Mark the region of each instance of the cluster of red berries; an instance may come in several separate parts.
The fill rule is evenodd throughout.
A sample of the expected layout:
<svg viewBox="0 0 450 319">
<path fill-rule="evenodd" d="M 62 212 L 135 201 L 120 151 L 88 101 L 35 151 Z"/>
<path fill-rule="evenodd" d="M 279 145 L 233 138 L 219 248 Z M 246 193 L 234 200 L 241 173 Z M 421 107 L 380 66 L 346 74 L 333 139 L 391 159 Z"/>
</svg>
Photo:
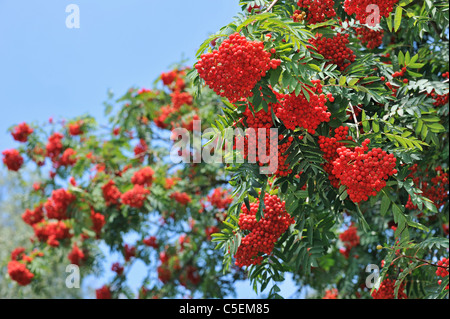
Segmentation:
<svg viewBox="0 0 450 319">
<path fill-rule="evenodd" d="M 8 264 L 7 268 L 10 278 L 15 281 L 21 286 L 25 286 L 31 283 L 32 279 L 34 278 L 34 274 L 27 268 L 26 264 L 23 263 L 19 261 L 13 260 L 11 260 Z"/>
<path fill-rule="evenodd" d="M 171 103 L 174 110 L 178 110 L 184 105 L 192 106 L 193 102 L 193 98 L 191 94 L 187 92 L 182 92 L 176 91 L 170 94 L 171 99 Z"/>
<path fill-rule="evenodd" d="M 152 247 L 156 249 L 159 247 L 157 240 L 158 239 L 154 236 L 150 236 L 150 237 L 143 239 L 143 244 L 147 246 Z"/>
<path fill-rule="evenodd" d="M 123 249 L 123 253 L 125 261 L 127 262 L 131 260 L 131 258 L 136 256 L 136 248 L 135 246 L 131 246 L 127 244 L 125 244 Z"/>
<path fill-rule="evenodd" d="M 375 196 L 380 190 L 386 186 L 386 180 L 391 176 L 397 173 L 396 167 L 396 159 L 393 154 L 388 154 L 380 148 L 375 148 L 369 151 L 368 145 L 371 141 L 367 139 L 362 143 L 362 147 L 355 147 L 354 150 L 346 147 L 341 147 L 336 150 L 339 156 L 333 163 L 333 169 L 332 173 L 338 178 L 341 184 L 346 186 L 348 195 L 351 200 L 356 203 L 367 200 L 369 196 Z"/>
<path fill-rule="evenodd" d="M 161 79 L 164 85 L 168 87 L 173 91 L 182 91 L 185 89 L 186 85 L 184 78 L 186 74 L 186 70 L 187 68 L 183 69 L 180 69 L 172 70 L 168 72 L 163 72 L 161 75 Z"/>
<path fill-rule="evenodd" d="M 36 206 L 33 210 L 27 209 L 25 211 L 22 215 L 22 220 L 27 224 L 31 226 L 42 221 L 44 218 L 44 213 L 43 206 L 41 205 Z"/>
<path fill-rule="evenodd" d="M 441 209 L 448 201 L 449 180 L 449 176 L 448 172 L 444 172 L 441 166 L 438 166 L 434 169 L 435 175 L 432 177 L 429 172 L 429 168 L 426 168 L 424 173 L 421 173 L 417 164 L 410 167 L 410 174 L 406 177 L 412 179 L 416 188 L 418 188 L 422 191 L 422 195 L 429 199 L 433 202 L 437 209 Z M 417 209 L 418 207 L 412 203 L 411 197 L 409 195 L 408 201 L 405 207 L 409 209 Z"/>
<path fill-rule="evenodd" d="M 222 188 L 217 188 L 215 189 L 214 189 L 213 193 L 207 196 L 207 199 L 210 204 L 214 207 L 220 210 L 226 210 L 232 202 L 233 200 L 230 196 L 227 190 L 223 190 Z"/>
<path fill-rule="evenodd" d="M 344 4 L 344 8 L 345 12 L 349 15 L 356 14 L 355 18 L 360 21 L 361 24 L 374 24 L 375 21 L 366 21 L 367 17 L 372 17 L 375 15 L 374 10 L 368 10 L 375 5 L 379 11 L 379 17 L 388 17 L 393 10 L 394 6 L 399 0 L 345 0 Z"/>
<path fill-rule="evenodd" d="M 347 259 L 349 256 L 350 250 L 360 244 L 360 238 L 357 232 L 357 228 L 353 225 L 352 224 L 349 228 L 339 235 L 339 239 L 344 243 L 345 248 L 339 251 L 344 255 Z"/>
<path fill-rule="evenodd" d="M 352 136 L 348 136 L 349 127 L 340 126 L 334 130 L 334 137 L 330 137 L 320 136 L 318 141 L 320 149 L 324 153 L 323 157 L 326 161 L 323 165 L 324 169 L 327 173 L 332 186 L 339 189 L 339 179 L 332 173 L 333 169 L 333 161 L 337 159 L 339 155 L 338 156 L 337 149 L 341 147 L 346 145 L 340 141 L 344 141 L 348 140 L 351 141 L 353 140 Z"/>
<path fill-rule="evenodd" d="M 206 84 L 219 95 L 227 98 L 233 103 L 241 99 L 251 96 L 252 90 L 257 83 L 271 68 L 275 69 L 281 64 L 281 60 L 271 59 L 271 53 L 264 50 L 264 43 L 257 41 L 248 41 L 244 36 L 234 33 L 224 40 L 218 49 L 210 53 L 203 54 L 200 61 L 195 66 L 201 78 L 205 80 Z"/>
<path fill-rule="evenodd" d="M 145 140 L 144 139 L 140 139 L 138 144 L 136 145 L 134 149 L 134 153 L 136 158 L 140 159 L 141 162 L 143 162 L 147 153 L 148 149 L 148 146 Z"/>
<path fill-rule="evenodd" d="M 326 290 L 325 293 L 324 297 L 321 299 L 338 299 L 338 290 L 335 288 L 331 288 L 333 289 Z"/>
<path fill-rule="evenodd" d="M 184 192 L 175 192 L 170 195 L 171 200 L 172 199 L 173 199 L 182 205 L 186 205 L 192 201 L 191 197 L 186 193 Z"/>
<path fill-rule="evenodd" d="M 140 208 L 143 206 L 147 196 L 150 192 L 149 190 L 140 185 L 134 185 L 134 187 L 121 195 L 121 200 L 123 204 L 136 208 Z"/>
<path fill-rule="evenodd" d="M 76 243 L 74 243 L 71 250 L 68 255 L 68 258 L 72 264 L 80 266 L 87 258 L 87 256 L 84 251 L 79 248 Z"/>
<path fill-rule="evenodd" d="M 47 199 L 47 200 L 44 204 L 45 211 L 49 219 L 63 220 L 68 218 L 67 213 L 68 208 L 71 203 L 75 201 L 76 196 L 64 189 L 58 189 L 53 191 L 51 197 Z"/>
<path fill-rule="evenodd" d="M 11 133 L 14 139 L 15 140 L 23 143 L 28 141 L 28 136 L 32 134 L 33 133 L 33 129 L 30 127 L 29 127 L 27 123 L 24 122 L 14 127 L 14 129 Z"/>
<path fill-rule="evenodd" d="M 148 186 L 149 188 L 152 184 L 154 179 L 154 170 L 149 167 L 145 167 L 139 170 L 140 171 L 135 172 L 131 179 L 131 182 L 136 185 Z"/>
<path fill-rule="evenodd" d="M 118 274 L 116 275 L 120 275 L 119 276 L 123 274 L 124 270 L 124 267 L 118 262 L 116 262 L 112 264 L 111 269 L 114 272 Z"/>
<path fill-rule="evenodd" d="M 76 136 L 81 135 L 84 133 L 82 127 L 83 129 L 83 122 L 84 121 L 80 120 L 73 123 L 71 123 L 68 125 L 69 133 L 71 136 Z"/>
<path fill-rule="evenodd" d="M 180 285 L 184 286 L 182 287 L 187 287 L 188 283 L 194 286 L 196 286 L 200 283 L 201 279 L 199 272 L 197 267 L 191 265 L 187 265 L 183 270 L 185 270 L 180 274 L 179 279 Z"/>
<path fill-rule="evenodd" d="M 63 147 L 62 140 L 64 136 L 60 133 L 56 132 L 50 136 L 47 143 L 46 148 L 47 155 L 53 162 L 57 162 L 57 158 L 61 153 L 63 149 Z"/>
<path fill-rule="evenodd" d="M 449 103 L 449 93 L 448 93 L 441 95 L 436 94 L 434 90 L 430 93 L 427 93 L 427 96 L 431 97 L 435 100 L 433 104 L 435 107 L 439 107 L 445 105 Z M 442 74 L 442 77 L 449 79 L 449 72 L 446 72 Z"/>
<path fill-rule="evenodd" d="M 349 34 L 343 34 L 339 33 L 331 38 L 327 38 L 320 34 L 315 34 L 317 35 L 309 40 L 309 41 L 326 60 L 329 60 L 328 64 L 333 64 L 337 65 L 340 70 L 343 71 L 352 63 L 355 61 L 356 57 L 352 49 L 346 46 L 350 43 L 349 39 Z"/>
<path fill-rule="evenodd" d="M 10 149 L 2 152 L 3 158 L 3 162 L 7 167 L 9 170 L 14 171 L 18 171 L 22 166 L 24 162 L 24 160 L 19 151 L 15 149 Z"/>
<path fill-rule="evenodd" d="M 375 299 L 394 299 L 396 298 L 395 293 L 395 285 L 396 281 L 389 278 L 382 281 L 378 289 L 373 291 L 372 296 Z M 404 291 L 405 287 L 405 282 L 403 282 L 400 286 L 398 292 L 398 299 L 408 299 L 408 298 Z"/>
<path fill-rule="evenodd" d="M 324 122 L 329 122 L 331 114 L 326 106 L 327 98 L 331 101 L 335 101 L 330 93 L 327 97 L 322 92 L 322 86 L 319 80 L 312 80 L 313 87 L 309 87 L 313 93 L 311 92 L 309 102 L 302 92 L 297 97 L 295 93 L 281 95 L 277 93 L 280 103 L 277 108 L 273 108 L 276 115 L 283 123 L 287 129 L 294 130 L 297 128 L 303 128 L 311 134 L 315 134 L 315 131 L 320 124 Z"/>
<path fill-rule="evenodd" d="M 96 290 L 96 299 L 110 299 L 112 298 L 112 294 L 109 286 L 105 285 L 104 286 Z"/>
<path fill-rule="evenodd" d="M 92 208 L 91 210 L 91 214 L 90 216 L 92 224 L 92 229 L 96 234 L 97 239 L 99 239 L 103 227 L 106 223 L 105 216 L 100 213 L 95 212 Z"/>
<path fill-rule="evenodd" d="M 107 206 L 111 205 L 115 205 L 119 203 L 119 200 L 122 194 L 115 184 L 114 180 L 110 180 L 104 185 L 102 187 L 103 196 L 106 202 Z"/>
<path fill-rule="evenodd" d="M 313 24 L 324 22 L 336 16 L 336 13 L 334 9 L 334 0 L 298 0 L 297 5 L 302 9 L 294 11 L 294 16 L 300 14 L 303 18 L 299 20 L 294 19 L 295 22 L 300 22 L 298 21 L 306 20 L 308 23 Z M 303 12 L 306 14 L 302 15 L 302 13 Z"/>
<path fill-rule="evenodd" d="M 58 241 L 73 237 L 70 232 L 70 228 L 62 221 L 41 221 L 41 222 L 34 224 L 33 227 L 35 235 L 39 241 L 44 242 L 53 247 L 58 247 L 60 242 Z"/>
<path fill-rule="evenodd" d="M 364 26 L 362 27 L 355 28 L 356 34 L 358 38 L 361 42 L 364 45 L 369 49 L 374 49 L 380 46 L 383 42 L 384 31 L 383 29 L 376 31 Z"/>
<path fill-rule="evenodd" d="M 436 274 L 438 276 L 444 278 L 448 276 L 449 276 L 449 259 L 444 257 L 442 258 L 437 263 L 438 269 L 437 267 Z M 449 289 L 449 285 L 447 283 L 447 287 L 446 285 L 445 290 L 447 290 Z M 438 283 L 440 285 L 442 284 L 442 280 L 439 280 Z"/>
<path fill-rule="evenodd" d="M 240 267 L 259 264 L 264 259 L 263 254 L 271 254 L 275 244 L 279 237 L 287 230 L 290 225 L 295 223 L 294 219 L 287 212 L 285 208 L 285 202 L 283 202 L 275 195 L 270 195 L 266 193 L 264 199 L 265 208 L 264 211 L 264 217 L 257 221 L 256 214 L 258 212 L 259 200 L 250 204 L 250 210 L 248 210 L 245 204 L 241 205 L 242 212 L 239 217 L 239 226 L 242 231 L 249 231 L 249 233 L 243 238 L 235 256 L 236 260 L 236 265 Z"/>
<path fill-rule="evenodd" d="M 77 162 L 76 151 L 71 148 L 67 148 L 63 153 L 58 163 L 56 164 L 59 166 L 72 166 Z"/>
</svg>

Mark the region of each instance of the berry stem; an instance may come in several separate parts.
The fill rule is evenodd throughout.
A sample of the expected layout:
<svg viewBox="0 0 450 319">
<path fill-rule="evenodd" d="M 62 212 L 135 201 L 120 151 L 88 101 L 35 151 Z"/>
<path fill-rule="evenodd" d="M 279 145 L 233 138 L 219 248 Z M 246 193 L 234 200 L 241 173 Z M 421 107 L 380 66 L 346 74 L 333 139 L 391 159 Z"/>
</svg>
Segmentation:
<svg viewBox="0 0 450 319">
<path fill-rule="evenodd" d="M 269 12 L 278 1 L 279 0 L 274 0 L 269 6 L 263 13 L 265 13 Z"/>
</svg>

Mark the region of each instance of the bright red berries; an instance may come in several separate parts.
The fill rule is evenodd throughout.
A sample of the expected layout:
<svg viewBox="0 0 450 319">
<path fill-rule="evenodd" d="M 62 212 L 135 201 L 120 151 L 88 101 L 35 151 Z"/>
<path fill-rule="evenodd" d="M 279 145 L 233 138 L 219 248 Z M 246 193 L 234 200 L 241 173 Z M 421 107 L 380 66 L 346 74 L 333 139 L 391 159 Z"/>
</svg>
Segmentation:
<svg viewBox="0 0 450 319">
<path fill-rule="evenodd" d="M 378 31 L 373 30 L 369 28 L 362 26 L 364 27 L 355 28 L 356 33 L 358 38 L 361 42 L 364 45 L 369 49 L 373 49 L 379 47 L 382 43 L 383 42 L 384 30 L 382 29 Z"/>
<path fill-rule="evenodd" d="M 341 252 L 347 259 L 348 257 L 351 249 L 359 245 L 360 243 L 360 238 L 357 232 L 357 228 L 355 226 L 351 225 L 349 228 L 339 235 L 339 239 L 343 242 L 345 247 Z"/>
<path fill-rule="evenodd" d="M 294 92 L 288 95 L 282 95 L 278 94 L 280 105 L 276 108 L 274 107 L 275 114 L 283 123 L 287 129 L 294 130 L 297 128 L 302 128 L 306 130 L 311 134 L 315 134 L 315 131 L 320 124 L 324 122 L 329 122 L 331 114 L 325 104 L 327 101 L 327 97 L 322 92 L 322 85 L 320 84 L 320 80 L 312 80 L 313 87 L 310 88 L 312 92 L 308 101 L 306 97 L 302 93 L 296 96 Z"/>
<path fill-rule="evenodd" d="M 271 53 L 264 50 L 264 43 L 255 41 L 249 41 L 238 33 L 234 33 L 220 45 L 219 49 L 209 53 L 203 54 L 195 66 L 201 78 L 205 80 L 206 84 L 219 95 L 227 98 L 233 103 L 241 99 L 246 98 L 252 95 L 252 90 L 260 79 L 265 76 L 270 69 L 275 69 L 281 64 L 280 60 L 271 59 Z"/>
<path fill-rule="evenodd" d="M 308 23 L 313 24 L 324 22 L 336 16 L 336 13 L 334 9 L 334 0 L 300 0 L 296 3 L 300 9 L 295 11 L 293 15 L 300 14 L 303 18 L 300 20 L 306 20 Z M 302 12 L 306 13 L 302 16 Z M 299 20 L 298 17 L 296 22 Z"/>
<path fill-rule="evenodd" d="M 96 234 L 97 239 L 100 238 L 100 235 L 103 227 L 106 223 L 105 216 L 100 213 L 95 212 L 92 208 L 91 211 L 91 215 L 92 229 Z"/>
<path fill-rule="evenodd" d="M 338 290 L 335 288 L 331 288 L 333 289 L 326 290 L 325 293 L 324 297 L 321 299 L 338 299 Z"/>
<path fill-rule="evenodd" d="M 127 262 L 131 260 L 131 258 L 136 256 L 136 247 L 125 244 L 123 249 L 123 253 L 125 261 Z"/>
<path fill-rule="evenodd" d="M 381 283 L 379 288 L 372 293 L 372 297 L 375 299 L 396 299 L 395 292 L 395 280 L 388 279 L 384 279 Z M 397 298 L 400 299 L 408 299 L 408 298 L 404 291 L 405 287 L 405 282 L 403 282 L 400 286 Z"/>
<path fill-rule="evenodd" d="M 131 182 L 136 185 L 146 186 L 150 187 L 152 185 L 154 178 L 154 170 L 149 167 L 145 167 L 134 173 L 133 178 L 132 176 Z"/>
<path fill-rule="evenodd" d="M 14 260 L 13 260 L 9 262 L 7 267 L 10 278 L 15 281 L 21 286 L 25 286 L 31 283 L 32 279 L 34 278 L 34 274 L 29 271 L 24 263 Z"/>
<path fill-rule="evenodd" d="M 51 197 L 45 202 L 44 207 L 48 218 L 51 219 L 63 220 L 68 218 L 67 211 L 70 204 L 76 200 L 76 196 L 64 189 L 53 190 Z"/>
<path fill-rule="evenodd" d="M 134 185 L 134 187 L 130 190 L 126 192 L 121 195 L 121 199 L 123 204 L 136 208 L 140 208 L 143 206 L 148 194 L 150 194 L 149 190 L 140 185 Z"/>
<path fill-rule="evenodd" d="M 157 241 L 157 238 L 154 236 L 150 236 L 150 237 L 143 239 L 143 244 L 147 246 L 152 247 L 156 249 L 160 246 L 158 245 Z"/>
<path fill-rule="evenodd" d="M 269 255 L 272 251 L 276 242 L 281 235 L 287 230 L 290 225 L 295 223 L 294 219 L 287 212 L 285 208 L 285 203 L 280 200 L 276 195 L 270 195 L 266 193 L 264 199 L 265 208 L 264 211 L 264 217 L 257 221 L 256 214 L 258 212 L 259 200 L 250 204 L 250 209 L 249 211 L 244 203 L 241 207 L 242 211 L 239 217 L 239 226 L 242 231 L 250 232 L 243 238 L 235 256 L 236 260 L 236 265 L 240 267 L 259 264 L 263 259 L 264 254 Z"/>
<path fill-rule="evenodd" d="M 84 133 L 82 129 L 83 121 L 79 120 L 81 121 L 77 121 L 68 125 L 69 133 L 72 136 L 82 135 Z"/>
<path fill-rule="evenodd" d="M 393 10 L 394 6 L 399 0 L 345 0 L 344 4 L 344 8 L 345 12 L 349 15 L 356 14 L 355 19 L 360 21 L 361 24 L 373 24 L 376 22 L 372 19 L 368 19 L 372 21 L 365 21 L 369 18 L 373 18 L 376 13 L 378 12 L 374 12 L 374 9 L 371 10 L 369 9 L 375 5 L 379 9 L 379 14 L 378 19 L 382 17 L 388 17 Z"/>
<path fill-rule="evenodd" d="M 111 291 L 109 286 L 105 285 L 104 286 L 96 290 L 96 299 L 111 299 L 112 297 Z"/>
<path fill-rule="evenodd" d="M 11 133 L 15 141 L 22 142 L 22 143 L 27 142 L 28 138 L 28 136 L 32 134 L 33 133 L 33 129 L 29 127 L 27 123 L 24 122 L 14 127 L 14 129 Z"/>
<path fill-rule="evenodd" d="M 22 215 L 22 218 L 25 223 L 31 226 L 42 221 L 44 218 L 44 214 L 43 207 L 44 206 L 40 205 L 33 209 L 34 210 L 26 209 L 25 211 Z"/>
<path fill-rule="evenodd" d="M 68 255 L 69 256 L 67 256 L 71 263 L 72 264 L 80 266 L 87 258 L 87 256 L 75 243 L 72 247 L 72 249 Z"/>
<path fill-rule="evenodd" d="M 24 160 L 18 150 L 14 149 L 9 149 L 11 150 L 6 150 L 2 152 L 3 158 L 3 162 L 7 167 L 9 170 L 14 171 L 18 171 L 22 166 L 24 162 Z"/>
<path fill-rule="evenodd" d="M 170 195 L 171 200 L 172 199 L 173 199 L 182 205 L 186 205 L 191 202 L 192 199 L 191 198 L 187 193 L 183 192 L 175 192 Z"/>
<path fill-rule="evenodd" d="M 102 187 L 103 196 L 106 202 L 106 206 L 114 205 L 118 204 L 121 196 L 122 195 L 118 188 L 115 185 L 115 181 L 111 180 L 104 185 Z"/>
<path fill-rule="evenodd" d="M 375 196 L 380 190 L 386 186 L 386 180 L 391 176 L 397 173 L 396 167 L 396 159 L 392 154 L 388 154 L 384 151 L 378 148 L 370 150 L 367 146 L 371 141 L 367 139 L 362 143 L 362 147 L 357 147 L 353 150 L 346 147 L 341 147 L 337 149 L 338 157 L 333 163 L 333 168 L 332 172 L 339 180 L 341 185 L 346 185 L 348 196 L 353 202 L 357 203 L 368 200 L 368 196 Z"/>
<path fill-rule="evenodd" d="M 63 137 L 63 135 L 57 132 L 54 133 L 54 134 L 49 137 L 48 142 L 46 146 L 46 150 L 47 154 L 46 155 L 54 162 L 56 162 L 57 157 L 61 154 L 63 147 L 62 141 Z"/>
<path fill-rule="evenodd" d="M 445 277 L 449 275 L 449 259 L 444 257 L 436 263 L 439 266 L 436 271 L 436 275 L 441 277 Z"/>
<path fill-rule="evenodd" d="M 71 148 L 67 148 L 63 153 L 59 161 L 59 165 L 62 166 L 72 166 L 77 162 L 76 151 Z"/>
<path fill-rule="evenodd" d="M 327 38 L 320 34 L 316 34 L 316 37 L 310 39 L 309 41 L 326 60 L 329 60 L 328 64 L 336 64 L 340 71 L 344 71 L 349 65 L 355 61 L 356 57 L 352 49 L 348 48 L 347 45 L 351 42 L 347 39 L 349 38 L 349 34 L 342 34 L 338 33 L 338 34 L 331 38 Z"/>
<path fill-rule="evenodd" d="M 111 270 L 117 273 L 118 276 L 119 274 L 119 276 L 123 274 L 124 268 L 119 262 L 116 262 L 112 264 Z"/>
<path fill-rule="evenodd" d="M 39 241 L 44 242 L 53 247 L 59 246 L 59 241 L 72 237 L 72 235 L 70 232 L 70 228 L 62 221 L 43 221 L 33 225 L 34 232 Z"/>
<path fill-rule="evenodd" d="M 216 208 L 220 210 L 224 210 L 228 208 L 228 206 L 232 203 L 233 199 L 230 196 L 227 190 L 222 190 L 222 188 L 217 188 L 215 189 L 214 189 L 213 193 L 207 196 L 207 199 L 210 204 Z"/>
</svg>

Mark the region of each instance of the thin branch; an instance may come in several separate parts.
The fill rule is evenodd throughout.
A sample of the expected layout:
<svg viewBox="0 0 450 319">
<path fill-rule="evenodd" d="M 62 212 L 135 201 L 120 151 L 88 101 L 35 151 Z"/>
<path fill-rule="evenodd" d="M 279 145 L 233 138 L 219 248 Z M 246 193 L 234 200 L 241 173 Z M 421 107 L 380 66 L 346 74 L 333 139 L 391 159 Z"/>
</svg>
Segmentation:
<svg viewBox="0 0 450 319">
<path fill-rule="evenodd" d="M 263 13 L 265 13 L 269 12 L 278 1 L 279 0 L 274 0 L 270 5 Z"/>
<path fill-rule="evenodd" d="M 359 140 L 360 135 L 359 132 L 359 127 L 358 120 L 357 120 L 353 105 L 350 103 L 349 103 L 353 117 L 354 121 L 356 125 L 356 129 L 357 139 Z"/>
</svg>

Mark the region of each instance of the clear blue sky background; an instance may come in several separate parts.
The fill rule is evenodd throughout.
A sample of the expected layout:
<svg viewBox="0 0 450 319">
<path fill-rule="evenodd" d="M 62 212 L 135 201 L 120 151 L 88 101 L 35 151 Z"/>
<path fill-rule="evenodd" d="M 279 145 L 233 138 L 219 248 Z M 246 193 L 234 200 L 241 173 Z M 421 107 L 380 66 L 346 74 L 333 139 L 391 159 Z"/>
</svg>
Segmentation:
<svg viewBox="0 0 450 319">
<path fill-rule="evenodd" d="M 186 57 L 189 64 L 193 64 L 196 50 L 206 37 L 228 23 L 240 8 L 237 0 L 174 0 L 168 1 L 146 0 L 47 0 L 43 1 L 27 0 L 0 0 L 0 150 L 18 146 L 7 132 L 9 126 L 23 122 L 42 123 L 50 118 L 69 118 L 89 113 L 101 123 L 103 118 L 103 103 L 107 97 L 107 92 L 110 88 L 118 97 L 131 87 L 150 87 L 155 78 L 172 64 Z M 66 6 L 73 3 L 80 7 L 80 29 L 70 29 L 66 27 Z M 238 298 L 255 298 L 247 283 L 238 284 Z M 137 265 L 130 282 L 133 287 L 139 287 L 141 266 Z M 282 285 L 283 296 L 288 297 L 295 291 L 289 283 Z"/>
</svg>

